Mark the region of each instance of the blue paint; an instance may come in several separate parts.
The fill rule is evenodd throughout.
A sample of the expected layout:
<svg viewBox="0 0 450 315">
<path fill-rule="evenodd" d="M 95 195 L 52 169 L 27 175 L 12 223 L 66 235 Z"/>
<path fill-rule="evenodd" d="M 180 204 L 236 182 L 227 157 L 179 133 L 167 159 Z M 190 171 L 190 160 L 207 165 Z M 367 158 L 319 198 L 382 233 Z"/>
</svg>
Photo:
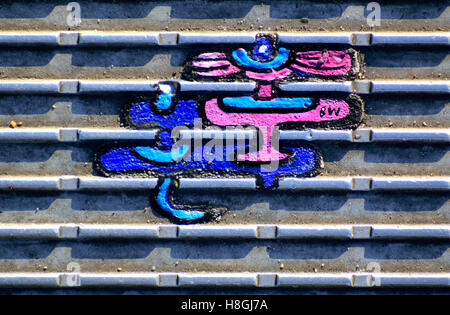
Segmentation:
<svg viewBox="0 0 450 315">
<path fill-rule="evenodd" d="M 272 59 L 274 54 L 274 48 L 272 45 L 272 43 L 268 38 L 264 37 L 260 37 L 255 40 L 255 45 L 252 54 L 253 59 L 260 61 L 266 61 Z"/>
<path fill-rule="evenodd" d="M 172 150 L 166 151 L 161 150 L 150 147 L 146 147 L 140 146 L 133 148 L 137 153 L 143 157 L 151 161 L 161 163 L 170 163 L 175 162 L 181 159 L 188 153 L 190 149 L 190 145 L 185 144 L 177 148 L 173 148 Z"/>
<path fill-rule="evenodd" d="M 164 131 L 161 131 L 159 135 L 160 139 L 160 146 L 163 147 L 172 147 L 174 143 L 171 133 L 171 132 L 163 130 Z"/>
<path fill-rule="evenodd" d="M 195 119 L 199 118 L 197 109 L 198 103 L 193 100 L 179 100 L 174 110 L 169 114 L 161 114 L 153 112 L 151 108 L 151 101 L 145 101 L 132 104 L 129 113 L 132 122 L 136 124 L 152 124 L 156 125 L 162 129 L 170 130 L 178 126 L 189 124 L 194 124 Z"/>
<path fill-rule="evenodd" d="M 166 87 L 170 89 L 170 90 L 171 91 L 167 92 L 160 91 L 160 93 L 157 98 L 156 103 L 156 107 L 160 110 L 165 110 L 169 109 L 172 104 L 173 90 L 174 89 L 170 86 L 168 85 L 164 87 Z"/>
<path fill-rule="evenodd" d="M 255 108 L 266 109 L 270 108 L 277 109 L 291 109 L 306 108 L 312 105 L 312 100 L 309 98 L 276 98 L 270 101 L 264 101 L 256 100 L 248 96 L 242 97 L 231 97 L 223 98 L 223 102 L 227 107 L 238 108 Z"/>
<path fill-rule="evenodd" d="M 286 49 L 281 47 L 278 51 L 278 55 L 272 60 L 268 62 L 261 62 L 250 58 L 246 50 L 241 48 L 234 51 L 232 53 L 233 58 L 239 63 L 244 66 L 252 68 L 263 69 L 272 69 L 280 67 L 284 62 L 288 59 L 290 51 Z"/>
<path fill-rule="evenodd" d="M 182 220 L 190 221 L 199 219 L 204 217 L 205 213 L 201 211 L 194 211 L 178 209 L 174 208 L 171 204 L 168 198 L 168 193 L 172 179 L 166 177 L 163 182 L 159 187 L 159 190 L 156 199 L 157 203 L 161 209 L 161 210 L 165 211 L 169 213 L 176 218 Z"/>
<path fill-rule="evenodd" d="M 301 71 L 300 70 L 293 67 L 289 67 L 289 69 L 301 76 L 303 77 L 309 75 Z M 312 76 L 312 74 L 308 74 L 311 76 Z"/>
<path fill-rule="evenodd" d="M 251 175 L 259 175 L 263 180 L 263 184 L 265 188 L 273 187 L 274 178 L 285 176 L 300 176 L 308 172 L 317 167 L 316 163 L 318 154 L 312 147 L 282 147 L 290 152 L 291 158 L 286 162 L 281 161 L 279 167 L 267 172 L 261 169 L 261 165 L 246 165 L 236 164 L 231 158 L 226 156 L 226 152 L 232 152 L 238 148 L 234 146 L 231 148 L 224 148 L 222 156 L 220 158 L 213 160 L 209 163 L 202 155 L 203 151 L 201 147 L 191 150 L 190 157 L 190 161 L 185 159 L 173 164 L 164 165 L 160 165 L 156 163 L 146 162 L 137 158 L 133 147 L 116 148 L 109 151 L 100 157 L 100 162 L 105 169 L 110 172 L 130 172 L 144 170 L 151 176 L 162 176 L 179 175 L 189 177 L 202 177 L 208 174 L 233 176 L 233 171 L 237 177 L 241 175 L 248 177 Z"/>
</svg>

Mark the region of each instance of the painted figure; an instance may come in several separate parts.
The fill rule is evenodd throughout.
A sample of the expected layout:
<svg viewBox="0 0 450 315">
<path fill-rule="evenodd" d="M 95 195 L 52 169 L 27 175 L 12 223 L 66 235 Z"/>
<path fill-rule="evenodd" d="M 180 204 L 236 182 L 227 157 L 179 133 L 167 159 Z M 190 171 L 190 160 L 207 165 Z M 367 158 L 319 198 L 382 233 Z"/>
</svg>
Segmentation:
<svg viewBox="0 0 450 315">
<path fill-rule="evenodd" d="M 356 128 L 361 121 L 362 101 L 357 95 L 351 94 L 343 98 L 324 98 L 316 96 L 296 96 L 282 95 L 278 85 L 283 82 L 317 80 L 336 80 L 353 79 L 359 72 L 360 63 L 356 50 L 295 51 L 281 47 L 277 49 L 274 36 L 263 34 L 257 36 L 252 50 L 238 49 L 228 53 L 217 52 L 203 53 L 188 61 L 181 79 L 195 81 L 256 81 L 256 89 L 252 95 L 230 95 L 220 94 L 209 96 L 184 97 L 180 94 L 176 83 L 162 81 L 155 99 L 133 103 L 124 108 L 123 118 L 126 125 L 133 128 L 157 128 L 159 132 L 158 144 L 153 146 L 127 145 L 104 150 L 96 155 L 96 168 L 103 176 L 146 176 L 159 178 L 158 185 L 152 198 L 155 207 L 178 223 L 188 223 L 211 220 L 221 215 L 225 209 L 217 209 L 207 206 L 181 206 L 173 204 L 173 194 L 178 186 L 180 177 L 256 177 L 259 189 L 270 189 L 276 187 L 279 179 L 283 177 L 305 177 L 318 175 L 323 166 L 322 157 L 316 148 L 308 144 L 279 144 L 278 133 L 273 131 L 276 126 L 287 129 L 323 128 L 332 129 L 343 129 Z M 183 142 L 172 134 L 173 129 L 182 126 L 190 128 L 201 119 L 203 126 L 253 126 L 258 128 L 260 141 L 255 148 L 246 143 L 234 143 L 212 151 L 212 160 L 206 156 L 204 143 Z"/>
</svg>

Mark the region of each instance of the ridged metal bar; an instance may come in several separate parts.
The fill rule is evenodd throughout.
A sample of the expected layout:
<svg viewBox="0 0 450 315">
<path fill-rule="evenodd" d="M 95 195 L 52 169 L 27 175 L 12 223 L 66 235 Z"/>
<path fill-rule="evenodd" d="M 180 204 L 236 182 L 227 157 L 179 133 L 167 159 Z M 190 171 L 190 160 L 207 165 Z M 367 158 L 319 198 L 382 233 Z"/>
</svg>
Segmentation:
<svg viewBox="0 0 450 315">
<path fill-rule="evenodd" d="M 142 80 L 136 81 L 127 80 L 115 81 L 85 80 L 79 80 L 79 93 L 94 93 L 115 92 L 113 93 L 122 92 L 157 92 L 158 82 L 156 81 L 148 81 Z"/>
<path fill-rule="evenodd" d="M 427 93 L 442 94 L 446 94 L 450 93 L 450 86 L 449 81 L 433 81 L 431 80 L 427 81 L 423 80 L 411 81 L 397 81 L 391 80 L 387 81 L 377 80 L 372 80 L 371 83 L 371 93 Z"/>
<path fill-rule="evenodd" d="M 18 31 L 14 32 L 0 32 L 0 45 L 43 45 L 58 46 L 59 42 L 60 32 L 25 32 Z"/>
<path fill-rule="evenodd" d="M 440 176 L 415 177 L 411 176 L 367 177 L 363 176 L 349 177 L 324 177 L 311 178 L 281 178 L 277 189 L 284 190 L 306 191 L 311 190 L 348 191 L 380 191 L 384 190 L 395 191 L 413 190 L 428 191 L 450 191 L 450 177 Z M 42 189 L 49 190 L 71 191 L 82 190 L 144 190 L 156 187 L 157 178 L 108 178 L 88 176 L 63 175 L 65 176 L 0 176 L 0 190 L 38 190 Z M 181 178 L 180 189 L 200 188 L 205 189 L 220 189 L 224 188 L 237 189 L 256 189 L 255 178 Z"/>
<path fill-rule="evenodd" d="M 257 32 L 241 33 L 197 33 L 179 32 L 179 44 L 226 44 L 251 44 L 254 42 Z"/>
<path fill-rule="evenodd" d="M 79 45 L 83 46 L 112 45 L 139 45 L 154 46 L 159 44 L 159 32 L 154 32 L 92 32 L 85 31 L 77 33 L 79 37 Z"/>
<path fill-rule="evenodd" d="M 224 272 L 218 273 L 188 273 L 182 272 L 174 273 L 102 273 L 66 272 L 68 273 L 49 273 L 45 274 L 31 273 L 0 273 L 0 288 L 43 287 L 49 288 L 90 287 L 114 287 L 118 288 L 137 287 L 232 287 L 247 287 L 251 288 L 264 287 L 341 287 L 345 288 L 358 287 L 422 287 L 449 288 L 450 284 L 450 274 L 446 273 L 372 273 L 366 272 L 344 273 L 253 273 Z"/>
<path fill-rule="evenodd" d="M 371 186 L 373 190 L 377 191 L 380 190 L 439 190 L 446 191 L 450 190 L 450 177 L 438 177 L 434 178 L 426 177 L 407 177 L 399 178 L 393 177 L 391 178 L 385 177 L 383 178 L 373 178 Z"/>
<path fill-rule="evenodd" d="M 283 178 L 279 180 L 278 188 L 282 190 L 343 190 L 348 191 L 352 190 L 353 184 L 353 177 L 320 177 L 318 178 L 310 178 L 306 179 L 302 178 Z"/>
<path fill-rule="evenodd" d="M 89 177 L 81 177 L 77 180 L 79 181 L 78 186 L 80 190 L 134 190 L 139 189 L 143 190 L 155 188 L 157 184 L 157 178 L 111 178 Z"/>
<path fill-rule="evenodd" d="M 450 129 L 439 128 L 403 128 L 399 129 L 383 128 L 361 128 L 354 130 L 317 130 L 313 129 L 301 130 L 280 130 L 279 135 L 281 140 L 329 141 L 340 141 L 360 143 L 377 142 L 425 142 L 450 143 Z M 151 140 L 155 139 L 158 133 L 158 129 L 150 130 L 116 129 L 96 128 L 25 128 L 0 128 L 0 142 L 12 143 L 13 142 L 72 142 L 95 141 L 104 140 L 109 141 L 132 140 Z M 180 138 L 208 139 L 253 139 L 256 135 L 256 129 L 252 128 L 231 130 L 204 130 L 186 129 L 180 130 Z"/>
<path fill-rule="evenodd" d="M 127 274 L 97 273 L 90 274 L 79 274 L 79 285 L 76 286 L 85 287 L 127 287 L 125 286 L 134 287 L 158 287 L 160 275 L 153 273 L 131 273 Z"/>
<path fill-rule="evenodd" d="M 113 129 L 91 129 L 78 129 L 79 141 L 107 140 L 117 141 L 126 140 L 154 140 L 159 130 L 127 130 L 121 129 L 117 130 Z"/>
<path fill-rule="evenodd" d="M 237 189 L 235 188 L 244 189 L 246 188 L 251 189 L 256 189 L 256 180 L 253 178 L 204 178 L 200 179 L 192 178 L 180 178 L 180 189 L 187 188 L 191 188 L 195 189 L 207 187 L 215 189 Z"/>
<path fill-rule="evenodd" d="M 4 80 L 0 80 L 0 93 L 52 93 L 50 94 L 56 93 L 60 93 L 60 80 L 6 80 L 2 79 Z"/>
<path fill-rule="evenodd" d="M 446 33 L 423 34 L 417 33 L 398 33 L 391 32 L 387 33 L 371 33 L 371 45 L 384 45 L 382 46 L 391 45 L 412 45 L 416 46 L 427 45 L 442 45 L 446 46 L 450 45 L 450 33 L 446 32 Z"/>
<path fill-rule="evenodd" d="M 253 92 L 256 86 L 256 83 L 252 82 L 199 82 L 181 81 L 177 81 L 180 86 L 180 91 L 185 92 L 200 91 L 223 92 Z"/>
<path fill-rule="evenodd" d="M 441 191 L 446 191 L 450 190 L 450 177 L 430 177 L 405 177 L 398 176 L 384 177 L 364 177 L 326 177 L 310 178 L 306 179 L 302 178 L 286 178 L 280 179 L 278 189 L 289 190 L 332 190 L 355 191 L 372 191 L 387 190 L 391 191 L 400 190 Z"/>
<path fill-rule="evenodd" d="M 346 81 L 342 82 L 305 82 L 285 83 L 281 83 L 279 86 L 280 89 L 287 92 L 318 92 L 322 91 L 331 92 L 342 92 L 347 93 L 358 92 L 350 81 Z"/>
<path fill-rule="evenodd" d="M 0 276 L 0 288 L 12 288 L 10 287 L 18 288 L 23 288 L 21 287 L 30 288 L 36 287 L 39 288 L 56 288 L 60 286 L 60 274 L 52 273 L 45 274 L 31 273 L 2 273 Z"/>
<path fill-rule="evenodd" d="M 241 225 L 205 226 L 197 226 L 193 225 L 191 226 L 185 226 L 179 227 L 178 232 L 178 238 L 185 239 L 193 239 L 212 238 L 231 239 L 240 238 L 245 239 L 247 238 L 254 239 L 258 238 L 258 227 L 255 225 Z"/>
<path fill-rule="evenodd" d="M 194 293 L 195 289 L 223 291 L 232 286 L 237 291 L 271 293 L 299 288 L 327 292 L 329 288 L 345 289 L 349 292 L 379 292 L 378 288 L 399 288 L 398 292 L 427 288 L 450 290 L 449 254 L 450 232 L 447 195 L 450 190 L 450 175 L 446 170 L 450 130 L 446 119 L 450 86 L 448 78 L 449 6 L 401 2 L 382 10 L 382 26 L 367 27 L 365 3 L 301 5 L 284 2 L 214 3 L 203 11 L 201 2 L 185 8 L 181 3 L 147 3 L 135 8 L 124 1 L 112 5 L 82 0 L 82 27 L 70 27 L 66 3 L 25 4 L 2 7 L 0 42 L 3 52 L 0 96 L 4 96 L 0 142 L 4 150 L 0 174 L 0 289 L 13 291 L 54 292 L 73 292 L 80 289 L 106 293 L 110 288 L 125 292 L 147 291 L 164 292 L 171 288 Z M 177 96 L 254 95 L 256 88 L 255 82 L 193 82 L 180 79 L 182 63 L 195 52 L 227 51 L 242 47 L 252 48 L 259 33 L 275 34 L 278 47 L 312 50 L 356 48 L 363 55 L 367 73 L 355 80 L 317 80 L 276 84 L 282 95 L 345 98 L 354 92 L 367 100 L 367 125 L 354 130 L 277 130 L 279 140 L 310 141 L 323 149 L 325 168 L 323 174 L 310 178 L 278 177 L 272 192 L 261 191 L 259 175 L 228 177 L 180 178 L 176 203 L 186 204 L 186 199 L 207 197 L 216 206 L 231 209 L 219 220 L 201 224 L 175 224 L 146 208 L 158 182 L 157 177 L 93 176 L 90 171 L 94 162 L 92 154 L 100 144 L 126 141 L 155 146 L 160 130 L 120 128 L 108 103 L 119 109 L 128 94 L 153 97 L 167 81 L 176 83 Z M 256 139 L 258 128 L 241 130 L 183 130 L 180 137 L 198 139 Z M 317 13 L 310 15 L 292 11 L 298 6 Z M 44 145 L 8 143 L 50 143 Z M 406 60 L 388 60 L 406 56 Z"/>
<path fill-rule="evenodd" d="M 353 39 L 352 41 L 353 33 L 344 32 L 336 33 L 331 32 L 323 33 L 288 33 L 278 32 L 278 39 L 281 44 L 287 43 L 288 44 L 326 44 L 324 43 L 333 44 L 346 44 L 350 45 L 354 44 Z"/>
<path fill-rule="evenodd" d="M 322 140 L 343 141 L 347 141 L 351 142 L 354 141 L 354 131 L 350 130 L 319 130 L 310 129 L 306 130 L 280 130 L 279 135 L 280 140 L 298 140 L 315 141 Z M 367 141 L 371 141 L 368 138 Z"/>
<path fill-rule="evenodd" d="M 450 129 L 429 129 L 370 129 L 372 143 L 373 142 L 394 142 L 398 141 L 401 142 L 405 141 L 424 142 L 450 142 Z"/>
<path fill-rule="evenodd" d="M 111 80 L 31 80 L 27 79 L 21 80 L 12 80 L 2 79 L 0 82 L 0 93 L 15 93 L 78 94 L 95 93 L 152 92 L 156 92 L 160 82 L 148 80 L 123 80 L 119 81 Z M 364 94 L 397 93 L 419 93 L 446 94 L 450 93 L 450 88 L 448 81 L 438 80 L 392 80 L 388 81 L 382 80 L 358 80 L 356 81 L 332 82 L 308 82 L 282 83 L 278 86 L 281 90 L 289 92 L 335 92 Z M 195 82 L 179 80 L 172 80 L 180 85 L 180 91 L 185 92 L 199 91 L 200 92 L 252 92 L 255 88 L 255 82 Z"/>
<path fill-rule="evenodd" d="M 60 46 L 166 46 L 208 44 L 250 44 L 254 42 L 257 32 L 154 32 L 96 31 L 80 31 L 28 32 L 11 31 L 7 32 L 0 32 L 0 45 L 37 45 Z M 342 44 L 354 46 L 365 46 L 412 45 L 416 46 L 429 45 L 447 46 L 450 44 L 448 32 L 337 32 L 318 32 L 314 33 L 298 32 L 272 32 L 278 36 L 278 40 L 282 44 Z"/>
<path fill-rule="evenodd" d="M 86 224 L 64 223 L 62 224 L 0 224 L 0 239 L 27 239 L 31 240 L 50 239 L 56 240 L 61 239 L 83 240 L 94 239 L 177 239 L 181 240 L 189 239 L 309 239 L 363 240 L 424 239 L 433 239 L 450 240 L 450 225 L 412 224 L 364 224 L 294 224 L 290 225 L 254 224 L 219 225 L 170 225 L 140 224 Z"/>
</svg>

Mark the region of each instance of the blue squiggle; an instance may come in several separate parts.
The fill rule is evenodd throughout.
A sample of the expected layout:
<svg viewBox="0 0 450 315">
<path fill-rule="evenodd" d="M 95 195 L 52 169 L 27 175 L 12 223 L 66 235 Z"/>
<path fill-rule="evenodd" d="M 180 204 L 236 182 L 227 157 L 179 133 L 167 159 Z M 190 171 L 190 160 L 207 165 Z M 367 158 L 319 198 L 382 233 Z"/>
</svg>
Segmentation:
<svg viewBox="0 0 450 315">
<path fill-rule="evenodd" d="M 190 146 L 185 144 L 177 148 L 173 148 L 172 150 L 166 151 L 159 149 L 148 147 L 139 146 L 134 148 L 137 153 L 147 159 L 151 161 L 162 163 L 170 163 L 175 162 L 179 160 L 185 156 L 190 150 Z"/>
<path fill-rule="evenodd" d="M 176 218 L 182 220 L 190 221 L 199 219 L 205 216 L 205 212 L 200 211 L 177 209 L 173 207 L 168 198 L 170 185 L 173 179 L 170 178 L 165 178 L 160 186 L 156 199 L 157 204 L 160 206 L 161 210 L 165 211 L 169 213 Z"/>
</svg>

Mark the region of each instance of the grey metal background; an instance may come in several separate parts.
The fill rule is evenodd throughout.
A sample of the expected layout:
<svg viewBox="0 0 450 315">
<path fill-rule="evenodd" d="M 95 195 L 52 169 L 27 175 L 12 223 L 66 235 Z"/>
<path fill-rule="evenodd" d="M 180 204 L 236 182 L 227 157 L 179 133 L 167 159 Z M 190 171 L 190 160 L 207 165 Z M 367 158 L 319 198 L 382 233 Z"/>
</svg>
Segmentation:
<svg viewBox="0 0 450 315">
<path fill-rule="evenodd" d="M 289 190 L 262 192 L 251 189 L 182 189 L 177 197 L 181 202 L 206 203 L 228 206 L 231 210 L 212 226 L 235 225 L 245 228 L 250 224 L 303 226 L 347 224 L 351 227 L 386 225 L 413 225 L 424 230 L 419 240 L 406 235 L 397 240 L 394 235 L 382 240 L 365 237 L 353 239 L 334 237 L 330 231 L 330 238 L 267 239 L 255 237 L 232 238 L 234 233 L 215 239 L 130 238 L 100 239 L 65 238 L 65 233 L 79 233 L 83 230 L 56 230 L 54 237 L 37 234 L 20 239 L 11 239 L 6 232 L 0 241 L 0 287 L 20 288 L 20 276 L 24 273 L 36 278 L 21 283 L 27 290 L 38 277 L 57 277 L 46 284 L 54 288 L 64 285 L 68 263 L 79 263 L 83 287 L 83 274 L 101 273 L 117 276 L 143 272 L 145 277 L 161 276 L 159 284 L 174 281 L 171 273 L 179 273 L 177 284 L 183 283 L 183 273 L 206 275 L 224 272 L 278 274 L 277 285 L 283 283 L 283 276 L 305 273 L 318 276 L 340 273 L 353 277 L 349 286 L 357 286 L 368 279 L 367 264 L 374 262 L 380 264 L 382 276 L 391 274 L 425 273 L 441 278 L 436 287 L 449 288 L 450 268 L 449 134 L 450 122 L 449 58 L 450 7 L 448 1 L 398 1 L 391 3 L 381 1 L 381 27 L 370 27 L 366 24 L 365 1 L 135 1 L 80 1 L 82 24 L 78 27 L 67 27 L 67 1 L 3 1 L 0 5 L 0 32 L 11 34 L 20 42 L 15 44 L 0 35 L 0 159 L 0 181 L 27 176 L 38 179 L 50 176 L 72 175 L 91 178 L 93 152 L 101 141 L 57 142 L 36 143 L 34 139 L 12 141 L 8 125 L 11 120 L 24 122 L 14 131 L 22 132 L 29 128 L 50 128 L 58 136 L 58 128 L 105 128 L 119 130 L 119 108 L 130 99 L 126 93 L 105 92 L 83 94 L 69 84 L 67 93 L 58 89 L 58 80 L 94 80 L 99 83 L 110 80 L 178 80 L 185 58 L 200 50 L 216 50 L 215 44 L 162 46 L 154 45 L 112 44 L 67 45 L 57 42 L 26 44 L 29 33 L 91 31 L 182 32 L 187 35 L 208 31 L 219 37 L 224 32 L 289 32 L 303 37 L 317 31 L 326 37 L 331 31 L 340 34 L 351 32 L 395 33 L 443 36 L 444 40 L 437 44 L 387 45 L 358 46 L 365 59 L 365 75 L 361 79 L 374 82 L 397 80 L 405 85 L 434 83 L 444 86 L 439 93 L 390 93 L 362 95 L 366 103 L 363 127 L 377 130 L 428 131 L 428 136 L 420 141 L 396 141 L 365 143 L 342 141 L 317 141 L 325 159 L 325 168 L 321 178 L 353 176 L 367 178 L 402 176 L 441 178 L 443 186 L 437 191 L 415 190 L 382 191 Z M 2 183 L 0 194 L 0 231 L 12 224 L 28 231 L 36 224 L 74 224 L 77 228 L 87 224 L 133 224 L 154 226 L 171 224 L 150 208 L 148 190 L 90 190 L 72 191 L 59 186 L 52 190 L 8 189 L 12 184 Z M 37 80 L 56 80 L 56 91 L 21 90 L 14 84 Z M 274 293 L 282 289 L 248 289 L 254 286 L 241 280 L 243 291 Z M 440 238 L 427 234 L 427 228 L 443 226 Z M 124 280 L 123 292 L 136 289 L 131 280 Z M 193 289 L 162 289 L 158 292 L 197 292 Z M 435 142 L 426 140 L 439 132 L 443 135 Z M 419 282 L 410 277 L 414 289 Z M 15 277 L 8 286 L 8 275 Z M 259 287 L 265 282 L 257 277 Z M 312 290 L 319 284 L 313 281 Z M 384 282 L 389 287 L 389 279 Z"/>
</svg>

